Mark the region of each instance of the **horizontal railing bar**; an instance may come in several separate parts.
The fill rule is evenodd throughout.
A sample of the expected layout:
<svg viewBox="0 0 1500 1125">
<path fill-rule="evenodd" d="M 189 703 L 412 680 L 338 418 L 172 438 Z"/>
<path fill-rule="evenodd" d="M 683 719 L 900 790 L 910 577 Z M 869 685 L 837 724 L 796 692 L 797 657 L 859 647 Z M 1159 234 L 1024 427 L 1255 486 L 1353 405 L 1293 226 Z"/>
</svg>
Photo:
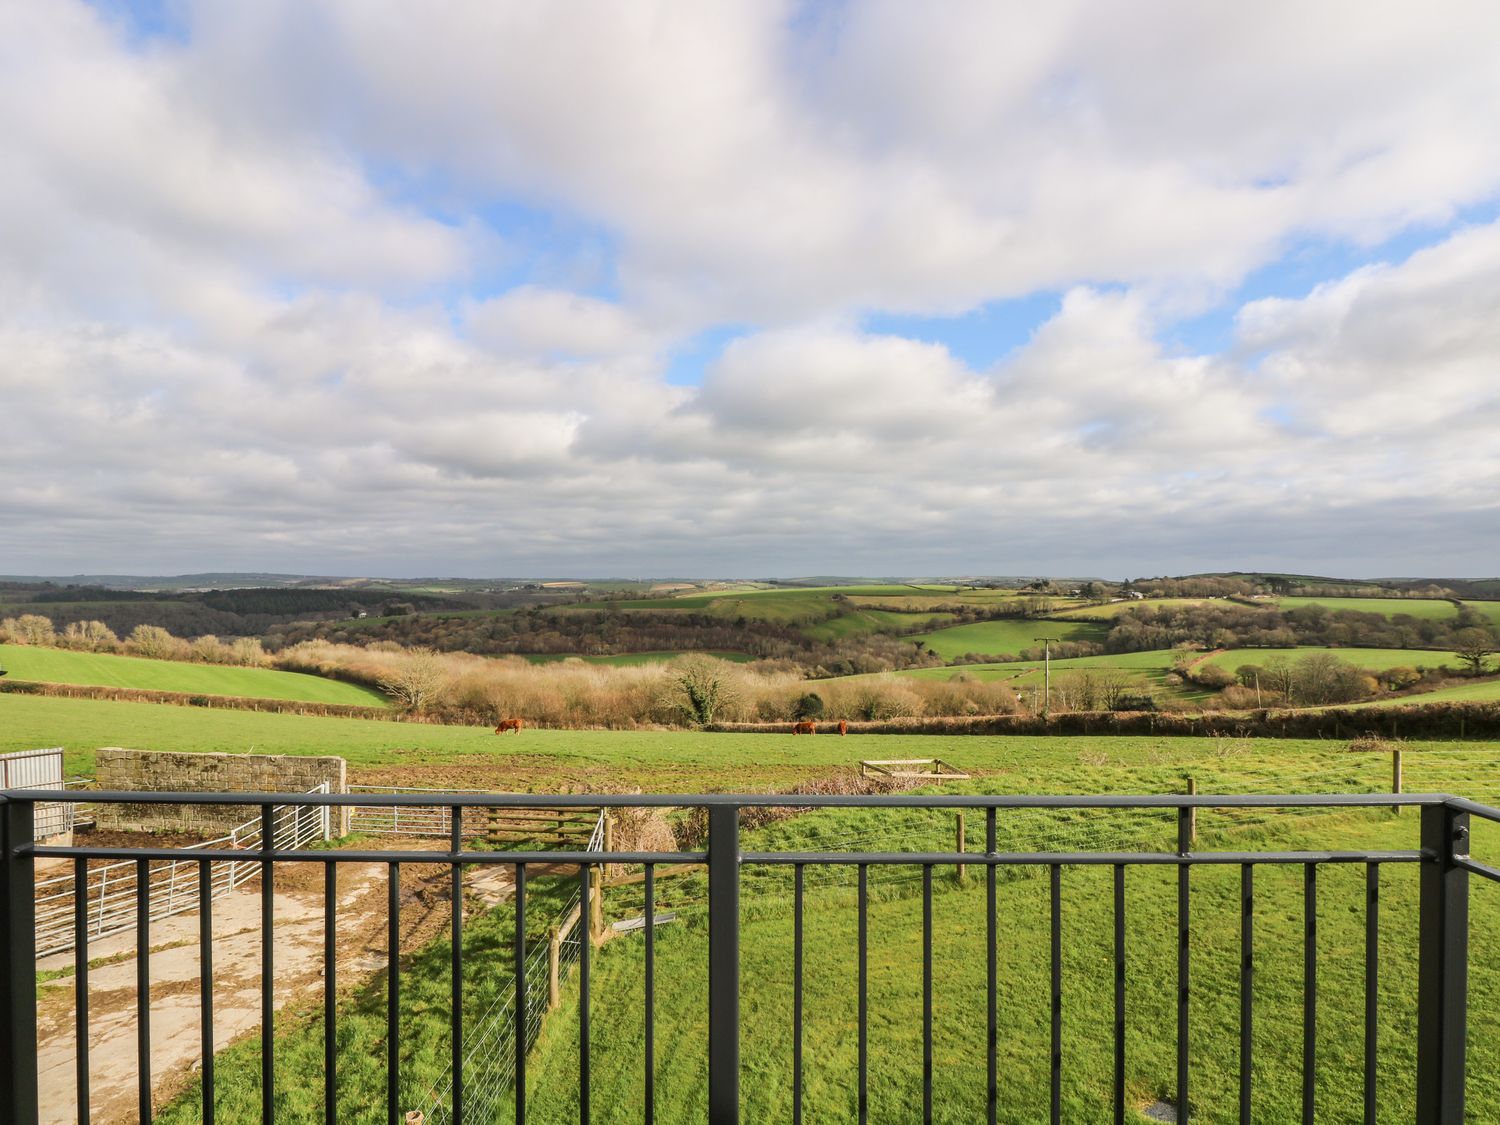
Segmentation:
<svg viewBox="0 0 1500 1125">
<path fill-rule="evenodd" d="M 1285 864 L 1360 862 L 1418 862 L 1431 857 L 1423 850 L 1373 851 L 1217 851 L 1181 853 L 1169 852 L 1022 852 L 989 854 L 968 852 L 751 852 L 741 854 L 741 863 L 749 865 L 853 865 L 862 863 L 877 865 L 979 865 L 1072 864 L 1190 865 L 1256 863 Z M 706 864 L 705 852 L 449 851 L 304 850 L 273 849 L 255 852 L 255 861 L 326 863 L 454 863 L 493 865 L 660 864 L 675 863 Z M 25 850 L 39 858 L 103 858 L 223 860 L 224 852 L 152 848 L 104 848 L 37 846 Z"/>
<path fill-rule="evenodd" d="M 259 863 L 265 859 L 280 862 L 334 863 L 347 862 L 382 863 L 498 864 L 513 867 L 520 862 L 530 865 L 586 864 L 707 863 L 707 852 L 502 851 L 425 851 L 325 850 L 257 849 L 249 853 L 230 853 L 239 862 Z M 190 849 L 103 847 L 21 846 L 15 854 L 29 854 L 39 858 L 57 858 L 61 857 L 202 860 L 225 861 L 231 857 L 222 851 Z"/>
<path fill-rule="evenodd" d="M 1460 803 L 1500 819 L 1500 812 L 1444 794 L 1172 794 L 1055 796 L 1049 795 L 955 795 L 637 794 L 494 794 L 486 796 L 455 794 L 450 800 L 435 800 L 432 796 L 374 794 L 243 793 L 98 791 L 90 794 L 91 803 L 182 805 L 282 805 L 312 807 L 392 807 L 537 808 L 754 807 L 982 808 L 1130 809 L 1225 808 L 1321 808 L 1418 806 Z M 9 790 L 0 793 L 0 799 L 28 803 L 68 800 L 66 791 Z"/>
<path fill-rule="evenodd" d="M 1469 813 L 1480 818 L 1500 823 L 1500 808 L 1489 806 L 1461 797 L 1449 797 L 1445 803 L 1455 810 Z"/>
<path fill-rule="evenodd" d="M 1500 869 L 1462 856 L 1455 856 L 1452 861 L 1453 865 L 1496 882 L 1500 882 Z"/>
<path fill-rule="evenodd" d="M 1431 857 L 1421 850 L 1373 852 L 1343 851 L 1229 852 L 1021 852 L 1017 853 L 899 852 L 871 853 L 833 852 L 744 852 L 740 861 L 746 865 L 928 865 L 1106 865 L 1115 864 L 1138 865 L 1268 864 L 1387 863 L 1418 862 Z M 608 853 L 600 855 L 601 861 L 609 861 Z"/>
</svg>

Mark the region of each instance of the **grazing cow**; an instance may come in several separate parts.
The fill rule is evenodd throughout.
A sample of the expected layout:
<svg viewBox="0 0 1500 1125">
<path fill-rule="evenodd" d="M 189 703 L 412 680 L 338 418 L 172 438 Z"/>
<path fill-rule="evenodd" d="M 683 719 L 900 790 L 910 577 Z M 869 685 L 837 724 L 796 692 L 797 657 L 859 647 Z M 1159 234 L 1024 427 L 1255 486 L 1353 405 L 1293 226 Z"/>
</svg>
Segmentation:
<svg viewBox="0 0 1500 1125">
<path fill-rule="evenodd" d="M 841 721 L 838 724 L 838 732 L 840 736 L 846 736 L 848 732 L 848 725 L 847 721 Z"/>
<path fill-rule="evenodd" d="M 792 724 L 792 734 L 799 735 L 803 734 L 812 735 L 816 735 L 816 723 L 812 721 L 800 721 Z"/>
<path fill-rule="evenodd" d="M 524 726 L 524 721 L 520 718 L 508 718 L 500 720 L 495 730 L 496 735 L 501 734 L 508 730 L 512 730 L 519 734 Z"/>
</svg>

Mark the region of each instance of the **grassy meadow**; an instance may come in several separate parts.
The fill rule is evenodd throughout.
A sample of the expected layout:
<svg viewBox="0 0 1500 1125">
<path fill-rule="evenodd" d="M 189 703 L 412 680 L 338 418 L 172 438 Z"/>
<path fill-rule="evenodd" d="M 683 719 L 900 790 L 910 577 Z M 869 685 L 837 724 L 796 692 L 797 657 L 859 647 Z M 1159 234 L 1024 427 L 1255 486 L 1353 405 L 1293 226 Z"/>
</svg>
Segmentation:
<svg viewBox="0 0 1500 1125">
<path fill-rule="evenodd" d="M 1367 670 L 1376 672 L 1398 667 L 1435 668 L 1447 665 L 1457 670 L 1459 662 L 1453 652 L 1445 650 L 1302 646 L 1288 649 L 1233 649 L 1212 655 L 1205 661 L 1232 671 L 1243 665 L 1262 665 L 1271 659 L 1296 660 L 1313 654 L 1325 654 Z"/>
<path fill-rule="evenodd" d="M 171 661 L 25 645 L 0 644 L 0 663 L 15 680 L 266 699 L 382 707 L 387 705 L 386 697 L 369 688 L 313 675 L 268 669 Z"/>
<path fill-rule="evenodd" d="M 1316 605 L 1332 611 L 1349 610 L 1391 617 L 1402 614 L 1419 619 L 1444 620 L 1455 615 L 1458 609 L 1451 601 L 1436 599 L 1378 598 L 1351 598 L 1283 596 L 1274 599 L 1274 603 L 1284 611 Z"/>
<path fill-rule="evenodd" d="M 96 746 L 345 755 L 357 779 L 507 790 L 767 791 L 853 773 L 858 758 L 942 757 L 974 775 L 943 793 L 1173 793 L 1194 777 L 1201 792 L 1382 792 L 1390 782 L 1390 755 L 1328 740 L 1140 737 L 816 736 L 665 731 L 531 730 L 504 738 L 472 728 L 0 694 L 0 751 L 63 744 L 70 772 L 88 772 Z M 920 1095 L 921 873 L 906 867 L 873 871 L 870 935 L 871 1120 L 910 1120 Z M 934 871 L 934 1017 L 937 1121 L 983 1119 L 985 879 L 974 867 L 962 886 L 951 869 Z M 1001 1120 L 1018 1124 L 1046 1114 L 1049 881 L 1040 870 L 1015 867 L 999 871 Z M 1063 869 L 1063 1116 L 1070 1122 L 1108 1121 L 1112 906 L 1108 868 Z M 790 1119 L 791 913 L 786 869 L 746 867 L 742 920 L 744 1119 Z M 855 993 L 853 872 L 809 869 L 806 923 L 806 1099 L 811 1120 L 842 1120 L 852 1115 Z M 1238 870 L 1206 867 L 1192 873 L 1194 1121 L 1234 1121 L 1237 1091 Z M 680 917 L 658 931 L 656 1019 L 660 1121 L 701 1121 L 704 1111 L 706 913 L 701 875 L 660 880 L 658 906 Z M 1261 866 L 1257 871 L 1256 1121 L 1295 1120 L 1300 1099 L 1302 871 Z M 1127 1091 L 1133 1108 L 1171 1095 L 1173 1079 L 1176 880 L 1170 869 L 1133 869 L 1127 875 Z M 1344 1120 L 1358 1090 L 1362 1038 L 1363 868 L 1328 864 L 1319 869 L 1319 1120 Z M 594 1121 L 638 1120 L 641 1079 L 643 937 L 637 933 L 612 938 L 597 955 L 592 996 Z M 1417 872 L 1391 864 L 1382 871 L 1381 1122 L 1411 1120 Z M 1200 849 L 1412 848 L 1420 819 L 1415 812 L 1255 812 L 1201 812 Z M 955 817 L 946 810 L 820 810 L 746 830 L 746 850 L 834 849 L 947 850 Z M 408 955 L 402 967 L 402 1110 L 428 1105 L 429 1090 L 445 1083 L 448 944 L 441 938 Z M 1472 913 L 1470 1105 L 1475 1120 L 1500 1120 L 1500 892 L 1476 880 Z M 1019 811 L 1000 814 L 1001 849 L 1169 849 L 1175 832 L 1171 814 Z M 384 977 L 347 982 L 339 1030 L 341 1120 L 378 1120 L 385 1086 Z M 531 1121 L 576 1121 L 578 1000 L 574 976 L 529 1058 Z M 1404 742 L 1408 791 L 1448 791 L 1500 803 L 1500 742 Z M 278 1016 L 278 1120 L 318 1120 L 323 1035 L 316 995 Z M 512 915 L 506 907 L 473 915 L 466 926 L 469 1024 L 508 992 Z M 259 1120 L 259 1040 L 253 1035 L 219 1055 L 216 1104 L 221 1123 Z M 532 885 L 533 943 L 575 889 L 569 880 L 537 876 Z M 198 1120 L 203 1092 L 191 1083 L 156 1119 L 173 1124 Z M 611 921 L 641 914 L 640 886 L 612 888 L 606 908 Z M 1477 857 L 1500 862 L 1500 833 L 1476 832 Z M 1101 657 L 1145 673 L 1164 653 Z M 967 849 L 982 851 L 983 815 L 967 814 Z"/>
<path fill-rule="evenodd" d="M 1179 791 L 1189 773 L 1204 792 L 1379 791 L 1389 778 L 1389 756 L 1316 742 L 1191 739 L 953 739 L 925 739 L 940 755 L 985 760 L 995 773 L 942 791 L 1066 793 Z M 909 1120 L 918 1112 L 921 1068 L 921 914 L 919 869 L 898 866 L 870 872 L 871 1120 Z M 985 899 L 983 869 L 971 867 L 962 886 L 951 868 L 934 870 L 935 1119 L 955 1123 L 983 1119 Z M 786 868 L 746 867 L 741 918 L 743 1113 L 747 1121 L 790 1120 L 792 917 Z M 1073 867 L 1061 871 L 1064 1120 L 1109 1121 L 1112 898 L 1108 867 Z M 1001 1118 L 1017 1125 L 1046 1115 L 1049 883 L 1041 869 L 1010 867 L 998 872 Z M 854 1112 L 855 915 L 852 869 L 809 869 L 806 918 L 806 1098 L 811 1120 L 845 1120 Z M 1195 1121 L 1237 1120 L 1239 871 L 1229 867 L 1193 871 L 1191 1039 Z M 704 879 L 692 875 L 658 882 L 658 907 L 680 917 L 657 932 L 656 1006 L 658 1121 L 703 1120 L 706 1065 L 706 919 Z M 1262 866 L 1256 872 L 1256 1121 L 1296 1120 L 1301 1095 L 1302 870 Z M 1127 875 L 1127 1094 L 1135 1109 L 1172 1094 L 1175 1054 L 1176 878 L 1171 868 L 1134 868 Z M 1345 1121 L 1361 1087 L 1364 867 L 1326 864 L 1319 869 L 1319 1120 Z M 638 1121 L 642 1084 L 643 938 L 636 933 L 613 938 L 596 956 L 592 992 L 594 1121 Z M 1382 870 L 1381 1123 L 1411 1120 L 1417 871 L 1390 864 Z M 1420 814 L 1379 811 L 1289 812 L 1201 812 L 1199 849 L 1415 848 Z M 949 850 L 955 820 L 948 810 L 817 810 L 745 832 L 746 850 Z M 1470 1105 L 1477 1121 L 1500 1116 L 1500 1004 L 1500 909 L 1500 889 L 1478 884 L 1472 906 Z M 1171 849 L 1176 827 L 1171 813 L 1017 810 L 999 814 L 999 849 Z M 448 946 L 440 939 L 408 959 L 402 981 L 402 1109 L 426 1105 L 429 1089 L 444 1082 Z M 341 1120 L 378 1119 L 384 1091 L 384 978 L 380 975 L 347 997 L 339 1027 Z M 545 1023 L 528 1065 L 531 1122 L 577 1120 L 577 976 Z M 278 1119 L 317 1119 L 322 1024 L 312 1000 L 283 1015 L 278 1040 Z M 1408 744 L 1407 788 L 1456 789 L 1490 800 L 1500 799 L 1500 745 Z M 510 987 L 511 913 L 502 907 L 466 924 L 470 1023 Z M 252 1037 L 219 1056 L 217 1106 L 223 1123 L 258 1120 L 258 1041 Z M 716 778 L 735 788 L 753 788 L 759 762 L 735 736 L 717 735 L 726 746 Z M 621 759 L 694 757 L 688 739 L 662 733 L 639 743 L 611 734 Z M 571 895 L 571 881 L 538 877 L 533 883 L 531 942 L 541 941 L 551 907 Z M 610 920 L 640 916 L 641 889 L 611 889 L 605 910 Z M 202 1093 L 194 1088 L 158 1116 L 165 1122 L 195 1121 Z M 983 815 L 967 814 L 967 849 L 982 851 Z M 1476 855 L 1500 851 L 1500 837 L 1476 837 Z"/>
<path fill-rule="evenodd" d="M 920 635 L 912 639 L 925 642 L 930 649 L 945 659 L 953 659 L 969 653 L 988 654 L 1010 654 L 1041 647 L 1040 636 L 1066 641 L 1100 641 L 1106 630 L 1095 623 L 1063 620 L 999 619 L 958 626 Z"/>
</svg>

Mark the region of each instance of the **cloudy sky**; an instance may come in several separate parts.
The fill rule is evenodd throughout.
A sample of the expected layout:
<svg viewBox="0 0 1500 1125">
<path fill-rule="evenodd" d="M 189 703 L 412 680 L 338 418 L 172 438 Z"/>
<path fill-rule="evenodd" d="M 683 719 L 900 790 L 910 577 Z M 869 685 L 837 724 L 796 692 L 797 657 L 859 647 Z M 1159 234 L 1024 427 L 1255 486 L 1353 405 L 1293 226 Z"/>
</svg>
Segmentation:
<svg viewBox="0 0 1500 1125">
<path fill-rule="evenodd" d="M 354 574 L 579 575 L 1086 573 L 1116 576 L 1234 567 L 1383 575 L 1500 573 L 1500 6 L 1489 0 L 1267 0 L 1256 4 L 823 2 L 190 0 L 144 3 L 0 0 L 0 574 L 238 569 Z"/>
</svg>

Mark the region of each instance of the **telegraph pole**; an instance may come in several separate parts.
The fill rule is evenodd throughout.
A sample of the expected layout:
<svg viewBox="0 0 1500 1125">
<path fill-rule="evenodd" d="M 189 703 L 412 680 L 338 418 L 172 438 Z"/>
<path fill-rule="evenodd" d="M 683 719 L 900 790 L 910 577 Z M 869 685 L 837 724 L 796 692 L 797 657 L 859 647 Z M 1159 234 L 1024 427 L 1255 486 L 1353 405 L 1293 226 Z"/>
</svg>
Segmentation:
<svg viewBox="0 0 1500 1125">
<path fill-rule="evenodd" d="M 1060 638 L 1046 637 L 1033 637 L 1034 643 L 1040 640 L 1044 645 L 1044 695 L 1043 718 L 1050 717 L 1050 643 L 1060 640 Z"/>
</svg>

